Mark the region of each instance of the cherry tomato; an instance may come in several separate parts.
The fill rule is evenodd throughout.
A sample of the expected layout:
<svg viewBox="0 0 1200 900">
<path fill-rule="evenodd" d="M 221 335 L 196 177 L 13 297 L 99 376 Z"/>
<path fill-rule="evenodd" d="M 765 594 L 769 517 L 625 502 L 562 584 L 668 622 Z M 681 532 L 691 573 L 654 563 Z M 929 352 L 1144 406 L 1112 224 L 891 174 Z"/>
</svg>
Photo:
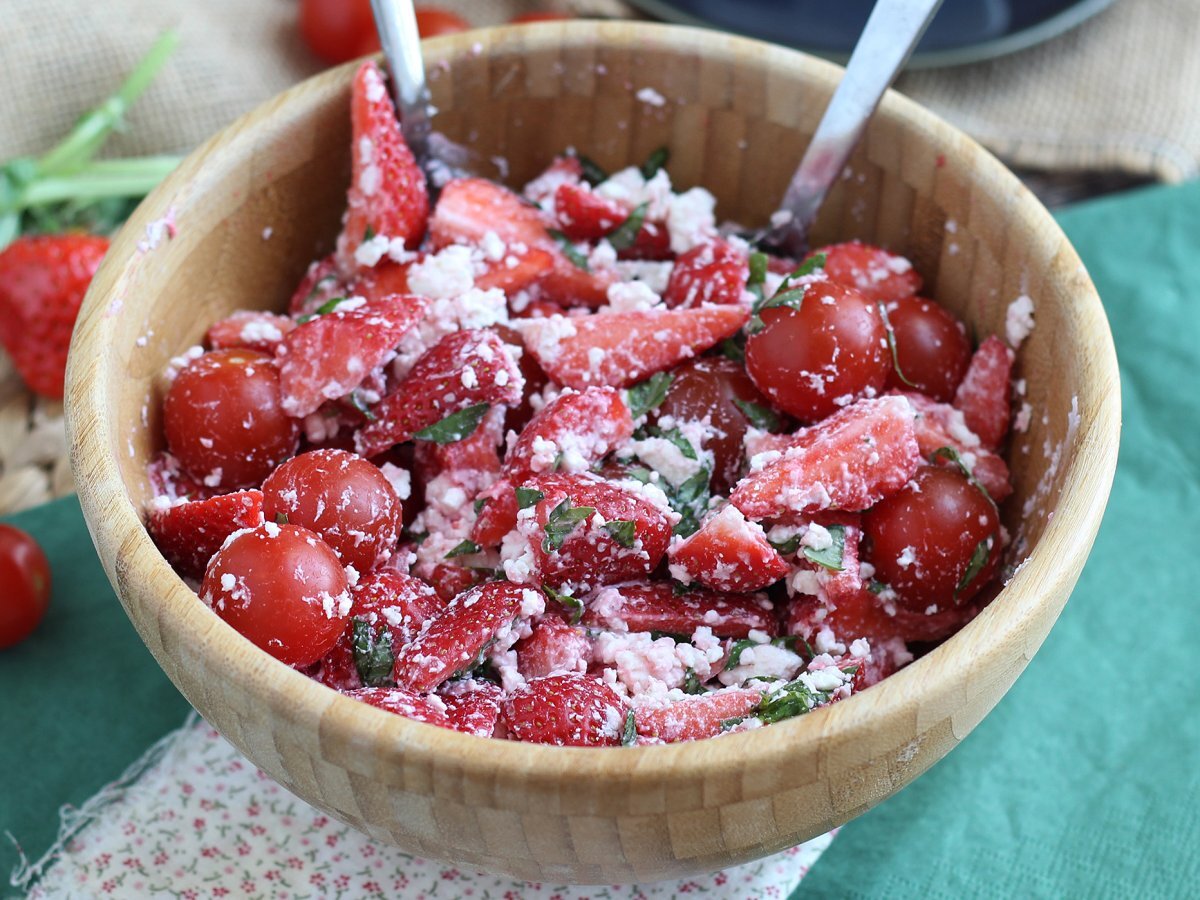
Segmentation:
<svg viewBox="0 0 1200 900">
<path fill-rule="evenodd" d="M 470 23 L 456 13 L 434 6 L 418 6 L 415 10 L 417 24 L 419 33 L 422 38 L 426 38 L 469 30 L 472 27 Z"/>
<path fill-rule="evenodd" d="M 878 309 L 855 290 L 825 279 L 810 284 L 798 309 L 784 306 L 762 310 L 763 329 L 749 337 L 746 344 L 746 369 L 756 386 L 783 410 L 808 423 L 828 416 L 855 398 L 883 388 L 891 363 L 885 331 Z"/>
<path fill-rule="evenodd" d="M 726 494 L 740 477 L 743 458 L 743 438 L 749 426 L 746 410 L 754 414 L 756 406 L 764 413 L 771 414 L 770 404 L 738 363 L 721 357 L 705 357 L 682 364 L 672 371 L 673 379 L 664 401 L 650 416 L 652 423 L 667 415 L 684 422 L 711 417 L 713 433 L 704 446 L 714 454 L 714 469 L 710 483 L 714 491 Z"/>
<path fill-rule="evenodd" d="M 573 18 L 568 13 L 547 10 L 543 11 L 533 11 L 521 13 L 513 16 L 509 19 L 509 24 L 522 24 L 545 21 L 552 21 L 567 20 Z"/>
<path fill-rule="evenodd" d="M 345 626 L 352 604 L 345 571 L 334 552 L 315 533 L 295 525 L 279 525 L 269 522 L 235 536 L 211 559 L 201 586 L 201 599 L 246 638 L 284 663 L 301 667 L 316 662 L 331 650 Z"/>
<path fill-rule="evenodd" d="M 0 650 L 15 645 L 30 635 L 44 616 L 49 603 L 51 587 L 51 575 L 48 560 L 37 542 L 27 533 L 13 526 L 0 523 Z"/>
<path fill-rule="evenodd" d="M 401 502 L 379 467 L 352 453 L 335 449 L 320 449 L 299 455 L 282 464 L 263 482 L 265 520 L 303 526 L 317 533 L 343 562 L 364 575 L 389 557 L 398 540 L 402 517 Z"/>
<path fill-rule="evenodd" d="M 374 37 L 376 33 L 369 0 L 301 0 L 299 24 L 302 37 L 311 51 L 323 61 L 334 64 L 344 62 L 368 52 L 360 49 L 368 35 Z M 379 40 L 375 37 L 377 50 Z"/>
<path fill-rule="evenodd" d="M 192 361 L 177 375 L 164 401 L 164 431 L 169 448 L 189 475 L 209 487 L 224 490 L 257 485 L 281 462 L 295 453 L 299 444 L 299 424 L 282 411 L 278 371 L 267 354 L 245 349 L 211 351 Z"/>
<path fill-rule="evenodd" d="M 965 604 L 991 579 L 999 563 L 1001 545 L 997 510 L 980 489 L 970 483 L 960 471 L 924 465 L 904 488 L 890 495 L 864 514 L 865 559 L 875 567 L 875 578 L 893 589 L 898 595 L 897 603 L 910 612 L 933 615 L 949 606 Z"/>
<path fill-rule="evenodd" d="M 899 374 L 894 364 L 889 372 L 885 387 L 900 390 L 917 390 L 941 402 L 950 402 L 970 363 L 971 349 L 964 325 L 950 313 L 935 302 L 915 296 L 909 296 L 886 304 L 887 316 L 894 334 Z"/>
</svg>

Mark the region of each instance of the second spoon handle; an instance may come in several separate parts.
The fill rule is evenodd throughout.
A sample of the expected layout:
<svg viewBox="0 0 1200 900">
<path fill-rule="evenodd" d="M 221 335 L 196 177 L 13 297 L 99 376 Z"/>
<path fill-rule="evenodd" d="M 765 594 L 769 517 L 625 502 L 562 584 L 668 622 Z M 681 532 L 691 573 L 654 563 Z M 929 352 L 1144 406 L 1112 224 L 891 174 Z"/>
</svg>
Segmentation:
<svg viewBox="0 0 1200 900">
<path fill-rule="evenodd" d="M 830 187 L 843 168 L 881 98 L 909 57 L 943 0 L 878 0 L 853 51 L 845 72 L 789 185 L 780 208 L 792 215 L 779 229 L 775 239 L 798 257 L 807 249 L 807 234 Z"/>
</svg>

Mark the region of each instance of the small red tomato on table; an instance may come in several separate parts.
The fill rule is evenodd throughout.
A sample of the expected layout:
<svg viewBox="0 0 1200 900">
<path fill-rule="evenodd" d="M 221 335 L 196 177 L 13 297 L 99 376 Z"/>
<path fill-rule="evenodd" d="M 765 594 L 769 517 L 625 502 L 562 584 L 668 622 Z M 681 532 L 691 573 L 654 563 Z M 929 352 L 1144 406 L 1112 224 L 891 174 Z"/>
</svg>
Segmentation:
<svg viewBox="0 0 1200 900">
<path fill-rule="evenodd" d="M 29 534 L 11 525 L 0 524 L 0 649 L 11 647 L 30 635 L 44 616 L 49 603 L 51 584 L 50 566 L 42 549 Z"/>
</svg>

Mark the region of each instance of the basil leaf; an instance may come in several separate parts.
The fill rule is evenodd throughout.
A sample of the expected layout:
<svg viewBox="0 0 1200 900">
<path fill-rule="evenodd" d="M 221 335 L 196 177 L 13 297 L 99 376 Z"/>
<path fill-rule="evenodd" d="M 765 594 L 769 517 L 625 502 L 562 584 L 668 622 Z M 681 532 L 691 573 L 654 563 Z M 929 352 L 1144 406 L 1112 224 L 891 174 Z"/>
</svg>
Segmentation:
<svg viewBox="0 0 1200 900">
<path fill-rule="evenodd" d="M 368 421 L 375 421 L 377 417 L 363 399 L 359 391 L 356 389 L 347 394 L 347 401 Z"/>
<path fill-rule="evenodd" d="M 787 539 L 782 541 L 773 541 L 768 538 L 768 542 L 776 551 L 782 555 L 787 555 L 795 553 L 799 550 L 801 539 L 801 535 L 798 533 Z"/>
<path fill-rule="evenodd" d="M 778 414 L 768 407 L 749 401 L 745 401 L 738 398 L 733 398 L 733 402 L 753 427 L 766 431 L 776 431 L 780 429 L 782 424 Z"/>
<path fill-rule="evenodd" d="M 614 249 L 620 251 L 632 247 L 643 225 L 648 208 L 648 203 L 642 203 L 635 208 L 624 221 L 607 235 L 607 239 Z"/>
<path fill-rule="evenodd" d="M 625 472 L 626 476 L 643 484 L 648 484 L 651 480 L 651 472 L 646 468 L 638 466 L 629 466 Z"/>
<path fill-rule="evenodd" d="M 867 589 L 871 594 L 878 595 L 890 589 L 888 585 L 882 582 L 872 579 L 867 583 Z"/>
<path fill-rule="evenodd" d="M 736 717 L 724 720 L 720 724 L 720 730 L 724 732 L 745 721 L 744 717 Z"/>
<path fill-rule="evenodd" d="M 479 403 L 450 414 L 438 422 L 417 432 L 412 436 L 417 440 L 426 441 L 442 445 L 463 440 L 473 433 L 490 407 L 488 403 Z"/>
<path fill-rule="evenodd" d="M 703 694 L 705 690 L 696 673 L 691 667 L 687 667 L 685 674 L 685 678 L 681 688 L 685 693 L 692 694 Z"/>
<path fill-rule="evenodd" d="M 543 550 L 548 553 L 559 550 L 562 546 L 566 538 L 576 527 L 580 523 L 586 520 L 595 514 L 595 507 L 573 507 L 568 496 L 562 500 L 549 514 L 544 530 L 546 536 L 543 540 Z"/>
<path fill-rule="evenodd" d="M 519 509 L 525 509 L 535 505 L 545 497 L 544 493 L 534 488 L 522 487 L 515 487 L 515 493 Z"/>
<path fill-rule="evenodd" d="M 890 353 L 894 370 L 901 381 L 911 387 L 918 387 L 906 377 L 900 366 L 896 339 L 894 329 L 890 322 L 885 304 L 881 301 L 877 305 L 885 330 L 886 338 Z"/>
<path fill-rule="evenodd" d="M 621 740 L 622 746 L 635 746 L 637 741 L 636 718 L 633 710 L 628 710 L 623 727 Z"/>
<path fill-rule="evenodd" d="M 636 524 L 633 520 L 610 520 L 601 527 L 620 545 L 625 548 L 632 548 L 635 542 Z"/>
<path fill-rule="evenodd" d="M 564 607 L 570 614 L 570 624 L 579 624 L 585 610 L 584 604 L 581 600 L 570 595 L 556 590 L 548 585 L 543 585 L 542 590 L 550 599 Z"/>
<path fill-rule="evenodd" d="M 370 624 L 362 617 L 354 617 L 352 621 L 352 650 L 356 669 L 364 685 L 370 687 L 391 686 L 394 664 L 394 654 L 392 644 L 392 633 L 385 627 L 381 627 L 378 639 L 373 633 Z"/>
<path fill-rule="evenodd" d="M 736 362 L 744 363 L 745 359 L 745 336 L 739 333 L 733 337 L 725 339 L 720 345 L 720 351 L 723 356 Z"/>
<path fill-rule="evenodd" d="M 664 430 L 656 426 L 648 426 L 642 430 L 647 436 L 661 438 L 667 440 L 680 450 L 681 454 L 688 460 L 698 460 L 696 450 L 678 427 Z"/>
<path fill-rule="evenodd" d="M 954 463 L 971 484 L 981 492 L 993 507 L 997 509 L 997 505 L 984 485 L 976 479 L 970 468 L 956 449 L 948 446 L 944 446 L 936 449 L 929 457 L 930 462 L 936 464 L 939 458 L 944 458 Z"/>
<path fill-rule="evenodd" d="M 682 517 L 673 529 L 673 534 L 686 537 L 696 532 L 700 526 L 700 519 L 707 509 L 709 497 L 708 490 L 711 474 L 707 468 L 703 468 L 677 488 L 665 491 L 671 506 Z"/>
<path fill-rule="evenodd" d="M 626 402 L 632 418 L 637 419 L 658 406 L 663 402 L 674 379 L 670 373 L 660 372 L 626 390 Z"/>
<path fill-rule="evenodd" d="M 823 253 L 815 253 L 807 259 L 801 262 L 799 266 L 785 278 L 781 288 L 791 281 L 811 274 L 819 269 L 824 269 L 827 261 L 827 254 Z"/>
<path fill-rule="evenodd" d="M 297 319 L 298 324 L 304 324 L 320 316 L 334 312 L 339 305 L 348 299 L 346 296 L 338 296 L 328 300 L 315 309 L 312 313 L 301 316 Z"/>
<path fill-rule="evenodd" d="M 478 497 L 473 504 L 474 511 L 477 516 L 481 513 L 488 503 L 488 498 L 484 497 Z"/>
<path fill-rule="evenodd" d="M 462 541 L 451 550 L 445 554 L 444 559 L 450 559 L 455 558 L 460 556 L 471 555 L 481 551 L 483 547 L 468 539 Z"/>
<path fill-rule="evenodd" d="M 289 522 L 287 514 L 281 512 L 276 514 L 275 519 L 275 523 L 279 525 L 285 525 L 289 524 Z"/>
<path fill-rule="evenodd" d="M 429 531 L 415 532 L 409 532 L 405 531 L 403 535 L 419 547 L 429 536 Z"/>
<path fill-rule="evenodd" d="M 766 253 L 755 251 L 750 254 L 748 262 L 749 268 L 749 276 L 747 282 L 747 287 L 750 288 L 763 285 L 769 268 L 769 258 Z"/>
<path fill-rule="evenodd" d="M 374 227 L 368 223 L 364 230 L 363 242 L 365 243 L 371 241 L 376 234 Z"/>
<path fill-rule="evenodd" d="M 670 152 L 668 147 L 662 146 L 652 152 L 645 161 L 640 168 L 640 173 L 645 180 L 649 180 L 655 176 L 660 169 L 664 168 L 669 159 Z"/>
<path fill-rule="evenodd" d="M 589 157 L 578 153 L 577 158 L 580 163 L 584 180 L 593 186 L 597 185 L 607 180 L 608 176 L 607 172 Z"/>
<path fill-rule="evenodd" d="M 820 705 L 829 701 L 833 692 L 814 691 L 802 681 L 798 679 L 784 685 L 766 696 L 754 713 L 765 725 L 805 714 Z"/>
<path fill-rule="evenodd" d="M 725 666 L 726 671 L 735 668 L 740 662 L 740 658 L 744 650 L 750 647 L 757 646 L 756 642 L 748 638 L 737 640 L 732 646 Z"/>
<path fill-rule="evenodd" d="M 986 565 L 990 556 L 993 538 L 989 535 L 980 541 L 976 546 L 961 579 L 955 589 L 954 596 L 956 602 L 960 592 L 970 585 L 972 581 L 976 578 Z"/>
<path fill-rule="evenodd" d="M 844 567 L 843 562 L 845 538 L 845 527 L 838 525 L 831 525 L 827 528 L 832 540 L 830 547 L 820 550 L 807 546 L 803 547 L 803 554 L 809 560 L 835 572 L 841 572 Z"/>
<path fill-rule="evenodd" d="M 578 250 L 574 244 L 562 231 L 555 229 L 547 229 L 548 233 L 559 245 L 565 256 L 578 268 L 585 272 L 590 272 L 590 267 L 587 256 Z"/>
</svg>

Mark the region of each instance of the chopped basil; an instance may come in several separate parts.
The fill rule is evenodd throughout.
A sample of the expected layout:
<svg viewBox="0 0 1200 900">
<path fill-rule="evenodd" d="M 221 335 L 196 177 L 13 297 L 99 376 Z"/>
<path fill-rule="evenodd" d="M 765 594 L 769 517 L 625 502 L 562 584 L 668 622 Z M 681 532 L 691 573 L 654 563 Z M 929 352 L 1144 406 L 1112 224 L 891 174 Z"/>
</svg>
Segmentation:
<svg viewBox="0 0 1200 900">
<path fill-rule="evenodd" d="M 372 240 L 376 234 L 374 227 L 368 223 L 364 230 L 363 243 L 368 242 Z"/>
<path fill-rule="evenodd" d="M 590 267 L 587 256 L 580 252 L 575 245 L 562 231 L 555 229 L 548 229 L 548 233 L 559 245 L 565 256 L 578 268 L 585 272 L 590 272 Z"/>
<path fill-rule="evenodd" d="M 698 458 L 695 448 L 678 427 L 664 430 L 656 426 L 647 426 L 640 430 L 645 436 L 661 438 L 667 440 L 679 449 L 682 455 L 688 460 L 697 460 Z"/>
<path fill-rule="evenodd" d="M 685 537 L 689 536 L 699 529 L 700 519 L 708 507 L 709 494 L 708 489 L 711 474 L 707 468 L 703 468 L 677 488 L 672 488 L 665 491 L 672 508 L 681 515 L 680 522 L 673 527 L 673 534 Z"/>
<path fill-rule="evenodd" d="M 570 614 L 570 621 L 573 625 L 579 623 L 585 610 L 584 604 L 581 600 L 570 595 L 556 590 L 548 585 L 543 585 L 542 590 L 550 599 L 564 607 Z"/>
<path fill-rule="evenodd" d="M 826 255 L 818 253 L 803 262 L 790 274 L 784 278 L 776 292 L 769 298 L 760 300 L 753 305 L 751 319 L 747 327 L 747 332 L 752 335 L 762 330 L 764 325 L 759 314 L 766 309 L 785 307 L 799 310 L 805 294 L 806 287 L 793 288 L 789 287 L 792 281 L 811 274 L 818 269 L 825 267 Z"/>
<path fill-rule="evenodd" d="M 726 671 L 733 669 L 740 663 L 741 656 L 745 649 L 763 645 L 749 638 L 736 640 L 732 645 L 725 666 Z M 795 652 L 798 638 L 791 636 L 781 636 L 770 640 L 768 644 Z"/>
<path fill-rule="evenodd" d="M 490 407 L 488 403 L 479 403 L 450 414 L 438 422 L 415 433 L 413 438 L 442 445 L 463 440 L 473 433 Z"/>
<path fill-rule="evenodd" d="M 769 724 L 808 713 L 814 708 L 829 701 L 832 692 L 813 691 L 807 684 L 798 679 L 784 685 L 766 696 L 754 714 L 765 724 Z"/>
<path fill-rule="evenodd" d="M 481 551 L 482 547 L 473 541 L 466 539 L 461 542 L 457 545 L 444 556 L 445 559 L 450 559 L 462 556 L 471 555 Z"/>
<path fill-rule="evenodd" d="M 656 641 L 662 638 L 669 638 L 677 644 L 690 643 L 692 639 L 690 635 L 658 630 L 651 630 L 649 633 L 652 641 Z"/>
<path fill-rule="evenodd" d="M 844 566 L 843 562 L 845 539 L 845 527 L 838 525 L 830 525 L 827 529 L 831 538 L 831 543 L 830 547 L 820 550 L 805 546 L 802 551 L 806 558 L 832 571 L 839 572 L 843 570 Z"/>
<path fill-rule="evenodd" d="M 655 176 L 660 169 L 664 168 L 669 159 L 670 152 L 667 146 L 661 146 L 652 152 L 640 168 L 640 173 L 644 179 L 649 180 Z"/>
<path fill-rule="evenodd" d="M 723 720 L 720 724 L 720 730 L 724 732 L 745 721 L 744 717 L 734 717 L 729 719 Z"/>
<path fill-rule="evenodd" d="M 992 537 L 989 535 L 980 541 L 976 546 L 961 579 L 955 589 L 954 594 L 956 603 L 959 594 L 971 584 L 987 564 L 992 546 Z"/>
<path fill-rule="evenodd" d="M 626 715 L 622 731 L 621 742 L 623 746 L 635 746 L 637 741 L 636 718 L 633 710 L 629 710 Z"/>
<path fill-rule="evenodd" d="M 629 466 L 625 472 L 626 476 L 643 484 L 648 484 L 651 480 L 651 472 L 646 468 L 638 466 Z"/>
<path fill-rule="evenodd" d="M 643 225 L 648 208 L 648 203 L 642 203 L 633 209 L 627 218 L 607 235 L 607 240 L 616 251 L 624 250 L 632 247 Z"/>
<path fill-rule="evenodd" d="M 761 297 L 761 287 L 765 282 L 766 275 L 769 269 L 769 258 L 766 253 L 755 251 L 750 254 L 748 262 L 749 274 L 747 281 L 747 287 L 752 290 L 757 286 L 760 290 Z"/>
<path fill-rule="evenodd" d="M 317 317 L 334 312 L 339 305 L 348 299 L 346 296 L 337 296 L 326 301 L 318 307 L 312 313 L 301 316 L 297 319 L 298 324 L 303 324 Z"/>
<path fill-rule="evenodd" d="M 608 175 L 606 171 L 590 158 L 582 154 L 578 154 L 577 158 L 580 163 L 584 180 L 593 186 L 600 184 L 608 179 Z"/>
<path fill-rule="evenodd" d="M 693 668 L 687 667 L 685 674 L 685 678 L 681 689 L 688 694 L 701 694 L 706 691 Z"/>
<path fill-rule="evenodd" d="M 519 509 L 525 509 L 535 505 L 545 497 L 544 493 L 534 488 L 522 487 L 515 487 L 515 494 Z"/>
<path fill-rule="evenodd" d="M 481 513 L 488 503 L 488 498 L 484 497 L 478 497 L 473 504 L 474 511 L 477 516 Z"/>
<path fill-rule="evenodd" d="M 355 666 L 364 685 L 370 687 L 391 686 L 394 664 L 394 655 L 391 632 L 385 627 L 380 627 L 378 637 L 374 634 L 370 625 L 365 619 L 355 616 L 352 621 L 352 645 Z"/>
<path fill-rule="evenodd" d="M 801 539 L 801 535 L 798 533 L 787 539 L 782 541 L 773 541 L 768 538 L 768 542 L 780 555 L 787 555 L 795 553 L 799 550 Z"/>
<path fill-rule="evenodd" d="M 632 418 L 637 419 L 658 406 L 663 402 L 674 379 L 670 373 L 660 372 L 626 390 L 626 402 Z"/>
<path fill-rule="evenodd" d="M 429 537 L 429 531 L 423 531 L 421 532 L 405 532 L 405 535 L 410 541 L 419 546 Z"/>
<path fill-rule="evenodd" d="M 733 398 L 733 402 L 753 427 L 766 431 L 776 431 L 780 429 L 782 424 L 778 414 L 768 407 L 749 401 Z"/>
<path fill-rule="evenodd" d="M 725 339 L 719 346 L 720 351 L 723 356 L 736 362 L 744 363 L 745 359 L 745 336 L 740 333 L 733 337 Z"/>
<path fill-rule="evenodd" d="M 631 520 L 617 520 L 607 521 L 602 527 L 618 544 L 625 548 L 632 548 L 635 542 L 636 530 L 636 523 Z"/>
<path fill-rule="evenodd" d="M 954 463 L 971 484 L 981 492 L 993 507 L 997 508 L 995 502 L 984 485 L 976 479 L 970 468 L 956 449 L 948 446 L 944 446 L 936 449 L 930 456 L 930 462 L 936 464 L 939 458 L 944 458 Z"/>
<path fill-rule="evenodd" d="M 566 538 L 576 527 L 580 523 L 594 515 L 596 511 L 594 507 L 573 507 L 570 498 L 566 497 L 550 512 L 544 530 L 546 536 L 543 540 L 543 550 L 548 553 L 559 550 L 562 546 Z"/>
<path fill-rule="evenodd" d="M 289 522 L 287 514 L 281 512 L 276 514 L 275 519 L 275 523 L 278 525 L 285 525 L 289 524 Z"/>
<path fill-rule="evenodd" d="M 867 591 L 875 595 L 879 595 L 890 589 L 888 585 L 882 582 L 872 579 L 868 581 L 867 586 Z"/>
<path fill-rule="evenodd" d="M 827 254 L 823 253 L 816 253 L 804 261 L 791 273 L 786 277 L 781 285 L 781 289 L 791 281 L 811 274 L 817 270 L 825 267 L 827 260 Z"/>
<path fill-rule="evenodd" d="M 918 387 L 906 377 L 900 366 L 896 339 L 894 329 L 887 314 L 886 305 L 880 301 L 877 305 L 885 330 L 887 342 L 891 356 L 893 367 L 899 379 L 906 385 L 913 387 Z"/>
<path fill-rule="evenodd" d="M 356 389 L 347 394 L 347 401 L 368 421 L 375 421 L 377 417 L 363 399 L 359 391 Z"/>
</svg>

